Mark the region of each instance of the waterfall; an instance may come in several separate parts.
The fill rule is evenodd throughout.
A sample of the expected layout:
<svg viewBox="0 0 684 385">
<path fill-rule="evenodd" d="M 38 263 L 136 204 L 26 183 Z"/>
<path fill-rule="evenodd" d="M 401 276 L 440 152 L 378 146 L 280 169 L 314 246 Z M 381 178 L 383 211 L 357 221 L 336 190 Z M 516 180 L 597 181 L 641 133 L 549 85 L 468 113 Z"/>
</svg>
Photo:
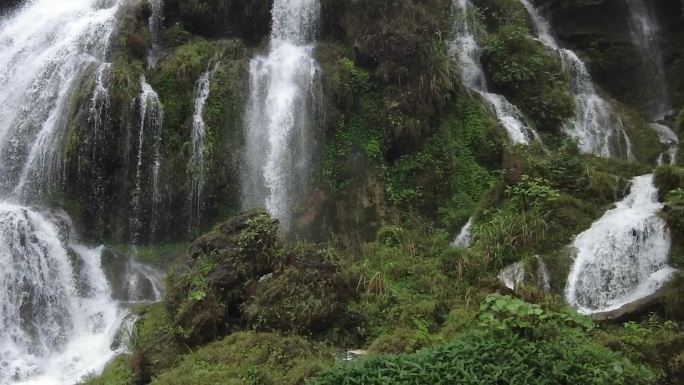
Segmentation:
<svg viewBox="0 0 684 385">
<path fill-rule="evenodd" d="M 89 64 L 103 61 L 114 26 L 118 4 L 96 6 L 102 2 L 91 0 L 72 0 L 58 3 L 50 0 L 36 0 L 8 19 L 4 20 L 0 26 L 0 117 L 0 195 L 5 195 L 12 192 L 26 201 L 34 199 L 47 188 L 61 184 L 62 155 L 57 144 L 62 142 L 65 130 L 65 111 L 69 106 L 67 101 L 76 81 Z"/>
<path fill-rule="evenodd" d="M 159 181 L 162 157 L 161 150 L 162 143 L 163 109 L 158 95 L 146 81 L 145 76 L 140 77 L 141 91 L 137 100 L 139 114 L 137 159 L 135 181 L 135 188 L 131 204 L 133 215 L 131 219 L 131 242 L 136 245 L 140 240 L 144 224 L 144 218 L 150 218 L 149 237 L 153 240 L 157 229 L 157 214 L 158 205 L 161 201 L 161 195 Z M 145 210 L 145 193 L 149 193 L 149 201 L 151 210 Z M 151 192 L 147 192 L 143 186 L 146 180 L 151 180 Z M 152 160 L 145 156 L 149 151 L 145 149 L 152 149 Z M 146 137 L 151 143 L 146 144 Z M 145 177 L 149 175 L 149 179 Z"/>
<path fill-rule="evenodd" d="M 110 63 L 100 63 L 95 75 L 95 85 L 91 99 L 88 118 L 88 122 L 92 128 L 92 137 L 93 145 L 91 146 L 93 151 L 91 156 L 94 160 L 97 154 L 98 144 L 100 137 L 104 130 L 109 129 L 108 125 L 111 121 L 111 95 L 107 87 L 107 83 L 111 65 Z"/>
<path fill-rule="evenodd" d="M 484 73 L 480 61 L 481 50 L 477 42 L 469 21 L 469 12 L 473 7 L 469 0 L 454 0 L 454 8 L 458 14 L 455 24 L 455 38 L 450 45 L 450 53 L 458 60 L 461 81 L 465 87 L 482 97 L 491 111 L 495 114 L 499 121 L 506 131 L 511 142 L 517 144 L 530 144 L 538 135 L 523 122 L 522 113 L 502 95 L 488 92 Z"/>
<path fill-rule="evenodd" d="M 527 270 L 523 261 L 520 261 L 507 266 L 500 271 L 498 277 L 499 281 L 511 290 L 515 290 L 525 283 L 526 280 Z M 535 276 L 535 284 L 546 293 L 551 292 L 551 282 L 550 273 L 547 266 L 543 260 L 538 255 L 534 257 L 537 264 L 537 268 Z"/>
<path fill-rule="evenodd" d="M 264 207 L 279 220 L 285 229 L 289 229 L 293 214 L 310 184 L 313 140 L 312 136 L 313 120 L 319 91 L 319 68 L 313 56 L 320 6 L 318 0 L 275 0 L 273 6 L 269 56 L 258 56 L 250 61 L 250 95 L 246 121 L 245 168 L 242 173 L 242 204 L 244 208 Z"/>
<path fill-rule="evenodd" d="M 571 88 L 575 98 L 576 107 L 574 119 L 565 125 L 564 132 L 569 136 L 577 140 L 580 149 L 586 153 L 592 153 L 606 157 L 615 155 L 614 143 L 618 143 L 622 140 L 625 145 L 625 154 L 628 159 L 632 159 L 631 144 L 622 125 L 621 121 L 611 110 L 607 102 L 597 94 L 589 73 L 585 65 L 573 51 L 561 48 L 552 33 L 549 23 L 533 5 L 527 0 L 520 0 L 528 12 L 535 28 L 539 41 L 552 50 L 558 52 L 564 69 L 571 78 Z"/>
<path fill-rule="evenodd" d="M 664 205 L 658 201 L 657 189 L 653 184 L 653 175 L 636 176 L 633 180 L 630 194 L 617 204 L 615 208 L 608 211 L 586 231 L 577 236 L 573 243 L 576 255 L 566 287 L 566 297 L 569 303 L 575 306 L 581 313 L 596 313 L 615 309 L 655 292 L 665 282 L 670 278 L 674 270 L 667 265 L 670 243 L 670 236 L 665 221 L 657 215 Z"/>
<path fill-rule="evenodd" d="M 94 152 L 110 121 L 111 97 L 107 88 L 110 66 L 105 60 L 111 37 L 115 27 L 119 2 L 115 0 L 34 0 L 0 21 L 0 180 L 0 385 L 20 384 L 71 385 L 87 374 L 100 371 L 111 358 L 126 347 L 117 341 L 122 326 L 130 325 L 131 314 L 112 298 L 112 286 L 107 279 L 102 247 L 90 247 L 79 244 L 70 219 L 62 212 L 40 208 L 42 194 L 49 189 L 59 190 L 63 176 L 63 157 L 70 105 L 84 79 L 93 79 L 93 93 L 87 105 L 88 139 Z"/>
<path fill-rule="evenodd" d="M 471 246 L 472 241 L 472 237 L 471 230 L 473 223 L 473 218 L 470 218 L 467 223 L 463 226 L 461 230 L 452 243 L 452 246 L 456 247 L 467 248 Z"/>
<path fill-rule="evenodd" d="M 68 222 L 57 216 L 42 214 L 32 209 L 7 203 L 0 203 L 0 265 L 3 273 L 0 277 L 0 303 L 2 307 L 0 324 L 0 385 L 28 382 L 32 384 L 70 384 L 92 371 L 99 371 L 118 352 L 111 349 L 110 345 L 125 315 L 111 299 L 109 286 L 104 276 L 100 262 L 100 248 L 92 249 L 72 243 Z"/>
<path fill-rule="evenodd" d="M 663 119 L 672 109 L 665 76 L 665 67 L 663 62 L 661 44 L 660 40 L 661 34 L 660 27 L 649 6 L 644 0 L 625 0 L 627 4 L 630 15 L 629 25 L 633 42 L 638 48 L 644 61 L 648 68 L 648 74 L 649 83 L 652 87 L 650 94 L 648 98 L 649 102 L 648 110 L 649 118 L 655 120 Z"/>
<path fill-rule="evenodd" d="M 148 22 L 149 26 L 151 46 L 147 54 L 147 64 L 149 68 L 154 68 L 161 57 L 161 52 L 162 48 L 161 43 L 161 29 L 163 21 L 163 9 L 164 5 L 163 0 L 148 0 L 152 11 Z"/>
<path fill-rule="evenodd" d="M 679 141 L 677 134 L 668 127 L 664 125 L 657 123 L 651 123 L 650 125 L 655 131 L 658 135 L 660 142 L 668 148 L 666 152 L 661 154 L 658 159 L 658 165 L 664 164 L 665 156 L 667 156 L 667 160 L 669 164 L 673 165 L 677 164 Z"/>
<path fill-rule="evenodd" d="M 195 94 L 194 109 L 191 138 L 192 148 L 192 155 L 189 164 L 190 187 L 189 202 L 189 233 L 191 235 L 199 230 L 201 223 L 201 217 L 203 210 L 205 175 L 205 123 L 203 117 L 205 104 L 209 96 L 210 88 L 210 81 L 213 71 L 210 70 L 203 73 L 197 83 Z"/>
</svg>

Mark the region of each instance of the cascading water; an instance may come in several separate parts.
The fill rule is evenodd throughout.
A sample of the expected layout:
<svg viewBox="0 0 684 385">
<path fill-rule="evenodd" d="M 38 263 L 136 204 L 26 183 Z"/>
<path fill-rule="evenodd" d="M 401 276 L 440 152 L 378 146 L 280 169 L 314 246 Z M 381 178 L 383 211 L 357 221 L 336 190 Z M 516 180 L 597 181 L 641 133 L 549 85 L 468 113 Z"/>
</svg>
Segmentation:
<svg viewBox="0 0 684 385">
<path fill-rule="evenodd" d="M 203 118 L 204 108 L 210 92 L 210 82 L 213 71 L 210 70 L 202 74 L 196 85 L 191 139 L 192 147 L 192 155 L 189 164 L 190 190 L 189 199 L 189 232 L 191 235 L 198 231 L 201 224 L 201 216 L 203 212 L 204 191 L 205 179 L 205 153 L 206 149 L 205 142 L 205 123 Z"/>
<path fill-rule="evenodd" d="M 650 6 L 643 0 L 625 0 L 627 4 L 630 15 L 629 23 L 630 27 L 632 40 L 639 50 L 648 70 L 648 83 L 652 88 L 648 100 L 648 110 L 649 118 L 655 120 L 660 120 L 664 118 L 667 113 L 671 112 L 672 108 L 665 76 L 666 73 L 663 61 L 660 37 L 661 35 L 661 30 Z"/>
<path fill-rule="evenodd" d="M 109 286 L 100 267 L 99 249 L 91 249 L 71 243 L 68 225 L 57 217 L 44 215 L 28 208 L 1 202 L 0 207 L 0 265 L 3 273 L 0 277 L 0 303 L 2 309 L 0 323 L 0 384 L 24 383 L 37 384 L 63 384 L 72 383 L 92 371 L 101 370 L 116 352 L 109 348 L 124 315 L 111 299 Z"/>
<path fill-rule="evenodd" d="M 92 248 L 77 244 L 71 221 L 66 214 L 37 208 L 42 193 L 61 184 L 63 161 L 61 156 L 66 132 L 69 103 L 80 79 L 92 77 L 94 88 L 88 111 L 89 137 L 96 142 L 101 132 L 107 129 L 110 97 L 106 87 L 110 66 L 104 61 L 115 24 L 119 2 L 115 0 L 34 0 L 0 22 L 0 385 L 19 384 L 73 384 L 86 374 L 99 371 L 124 346 L 112 347 L 129 313 L 113 300 L 111 286 L 106 277 L 102 260 L 103 247 Z"/>
<path fill-rule="evenodd" d="M 14 193 L 15 197 L 24 200 L 34 199 L 48 187 L 58 185 L 60 181 L 62 162 L 58 144 L 62 142 L 65 130 L 64 114 L 68 106 L 68 98 L 76 81 L 90 63 L 103 62 L 115 22 L 115 14 L 119 5 L 115 2 L 100 7 L 101 1 L 71 0 L 57 3 L 49 0 L 33 1 L 13 17 L 3 21 L 0 27 L 0 120 L 0 194 Z"/>
<path fill-rule="evenodd" d="M 616 143 L 624 142 L 624 154 L 628 159 L 632 159 L 631 144 L 625 132 L 620 119 L 612 112 L 608 104 L 597 94 L 586 66 L 573 51 L 561 48 L 552 33 L 548 22 L 534 6 L 527 0 L 520 0 L 528 12 L 535 28 L 539 41 L 559 54 L 564 69 L 571 78 L 571 84 L 576 103 L 575 118 L 564 126 L 565 133 L 578 141 L 579 147 L 584 153 L 593 153 L 601 156 L 608 157 L 617 154 Z"/>
<path fill-rule="evenodd" d="M 158 206 L 161 201 L 161 195 L 159 181 L 162 157 L 161 151 L 163 120 L 163 108 L 158 95 L 147 81 L 143 75 L 140 80 L 141 90 L 137 100 L 139 116 L 138 117 L 137 160 L 135 181 L 135 188 L 131 204 L 133 211 L 133 215 L 131 219 L 131 242 L 136 245 L 140 240 L 141 233 L 143 229 L 145 217 L 150 218 L 149 237 L 153 240 L 157 227 L 157 212 Z M 149 197 L 151 212 L 144 212 L 146 193 Z M 152 180 L 151 191 L 147 192 L 143 185 L 145 180 Z M 152 159 L 146 156 L 150 151 L 145 150 L 149 148 L 152 149 Z"/>
<path fill-rule="evenodd" d="M 264 207 L 279 220 L 285 229 L 290 226 L 294 208 L 308 188 L 311 170 L 313 140 L 312 136 L 313 120 L 318 102 L 319 84 L 319 69 L 313 55 L 320 11 L 319 0 L 275 0 L 273 6 L 270 51 L 268 56 L 258 56 L 250 62 L 250 97 L 246 121 L 246 164 L 242 174 L 242 204 L 244 208 Z"/>
<path fill-rule="evenodd" d="M 484 73 L 480 61 L 481 50 L 470 25 L 469 15 L 472 5 L 469 0 L 454 0 L 454 8 L 458 14 L 455 24 L 455 37 L 450 46 L 450 53 L 458 59 L 461 81 L 467 88 L 481 96 L 498 119 L 506 131 L 511 142 L 517 144 L 529 144 L 537 138 L 537 134 L 523 122 L 523 117 L 519 110 L 502 95 L 488 92 Z"/>
<path fill-rule="evenodd" d="M 664 164 L 666 159 L 669 164 L 673 165 L 677 164 L 679 141 L 677 134 L 668 127 L 664 125 L 657 123 L 653 123 L 650 125 L 658 135 L 660 142 L 668 148 L 666 152 L 660 155 L 657 162 L 659 166 L 660 165 Z"/>
<path fill-rule="evenodd" d="M 586 231 L 576 237 L 573 246 L 576 251 L 576 257 L 567 282 L 566 299 L 581 312 L 587 314 L 613 310 L 653 293 L 669 279 L 674 271 L 667 263 L 670 246 L 670 235 L 665 223 L 658 215 L 663 206 L 658 200 L 657 190 L 653 183 L 653 175 L 644 175 L 633 179 L 630 194 L 617 204 L 615 208 L 607 212 Z"/>
<path fill-rule="evenodd" d="M 467 248 L 471 246 L 472 241 L 472 237 L 471 230 L 473 223 L 472 217 L 463 227 L 452 243 L 452 246 L 456 247 Z"/>
</svg>

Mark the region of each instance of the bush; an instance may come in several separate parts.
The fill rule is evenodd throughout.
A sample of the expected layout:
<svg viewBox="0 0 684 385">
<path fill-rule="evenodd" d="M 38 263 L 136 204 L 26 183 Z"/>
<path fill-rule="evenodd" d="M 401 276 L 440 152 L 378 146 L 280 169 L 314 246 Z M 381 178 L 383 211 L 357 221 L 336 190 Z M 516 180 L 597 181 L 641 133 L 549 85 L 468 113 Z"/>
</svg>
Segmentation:
<svg viewBox="0 0 684 385">
<path fill-rule="evenodd" d="M 652 374 L 644 368 L 633 364 L 609 350 L 576 335 L 568 334 L 545 340 L 532 341 L 507 330 L 497 331 L 487 329 L 470 331 L 450 342 L 435 348 L 425 349 L 413 354 L 378 356 L 347 365 L 338 366 L 309 381 L 308 385 L 347 384 L 381 385 L 424 384 L 443 385 L 462 384 L 569 384 L 652 384 Z"/>
</svg>

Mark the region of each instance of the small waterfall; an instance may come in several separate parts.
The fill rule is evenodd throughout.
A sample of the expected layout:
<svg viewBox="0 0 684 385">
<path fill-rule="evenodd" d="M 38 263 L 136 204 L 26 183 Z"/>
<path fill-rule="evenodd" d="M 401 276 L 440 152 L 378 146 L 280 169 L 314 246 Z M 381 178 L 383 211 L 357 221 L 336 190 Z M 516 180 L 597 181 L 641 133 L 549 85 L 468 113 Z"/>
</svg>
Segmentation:
<svg viewBox="0 0 684 385">
<path fill-rule="evenodd" d="M 491 111 L 496 115 L 499 121 L 506 131 L 511 142 L 517 144 L 529 144 L 537 138 L 537 134 L 523 122 L 522 113 L 502 95 L 492 93 L 487 91 L 486 79 L 480 61 L 481 50 L 477 42 L 469 21 L 469 12 L 474 8 L 469 0 L 454 0 L 454 8 L 458 13 L 455 27 L 456 35 L 450 46 L 450 51 L 458 60 L 461 80 L 465 87 L 481 96 L 486 102 Z"/>
<path fill-rule="evenodd" d="M 666 156 L 669 164 L 673 165 L 677 164 L 679 141 L 677 134 L 673 132 L 670 128 L 664 125 L 657 123 L 651 123 L 650 126 L 655 130 L 658 135 L 660 142 L 664 145 L 668 147 L 667 151 L 659 156 L 658 161 L 658 165 L 664 164 Z"/>
<path fill-rule="evenodd" d="M 520 261 L 507 266 L 499 272 L 498 278 L 508 289 L 515 290 L 523 284 L 525 284 L 527 272 L 524 262 Z M 545 292 L 550 292 L 551 288 L 551 283 L 550 274 L 547 265 L 538 255 L 533 258 L 535 258 L 537 265 L 536 275 L 534 276 L 536 285 Z"/>
<path fill-rule="evenodd" d="M 453 248 L 454 247 L 467 248 L 471 246 L 472 241 L 472 237 L 471 230 L 473 223 L 473 218 L 471 218 L 463 227 L 452 243 Z"/>
<path fill-rule="evenodd" d="M 149 24 L 151 47 L 148 52 L 147 57 L 147 64 L 149 68 L 155 68 L 162 54 L 161 33 L 162 24 L 164 19 L 163 16 L 163 9 L 164 5 L 163 0 L 148 0 L 152 11 L 148 22 Z"/>
<path fill-rule="evenodd" d="M 516 290 L 516 288 L 523 284 L 525 280 L 525 267 L 523 262 L 517 262 L 508 266 L 501 270 L 498 276 L 499 280 L 508 288 L 512 290 Z"/>
<path fill-rule="evenodd" d="M 573 51 L 561 48 L 552 33 L 549 23 L 533 5 L 527 0 L 520 0 L 528 12 L 535 28 L 539 41 L 559 54 L 564 69 L 571 78 L 571 87 L 575 98 L 576 106 L 575 119 L 565 125 L 564 130 L 567 135 L 577 140 L 581 150 L 586 153 L 592 153 L 606 157 L 615 155 L 615 143 L 619 143 L 621 138 L 625 143 L 625 154 L 628 159 L 632 159 L 631 144 L 622 125 L 621 121 L 611 110 L 610 106 L 597 94 L 589 73 L 585 65 Z"/>
<path fill-rule="evenodd" d="M 629 23 L 631 31 L 631 36 L 634 43 L 638 48 L 648 68 L 648 74 L 649 83 L 652 87 L 650 94 L 648 98 L 649 102 L 648 110 L 649 118 L 655 120 L 660 120 L 664 118 L 666 114 L 672 111 L 672 107 L 667 86 L 665 67 L 663 62 L 661 44 L 661 33 L 659 25 L 653 14 L 652 10 L 644 0 L 625 0 L 627 4 L 630 15 Z"/>
<path fill-rule="evenodd" d="M 310 183 L 313 140 L 312 135 L 313 121 L 320 90 L 318 65 L 313 57 L 320 7 L 319 0 L 275 0 L 273 5 L 270 50 L 268 56 L 258 56 L 250 62 L 250 97 L 246 121 L 245 169 L 242 174 L 242 204 L 244 208 L 264 207 L 281 222 L 284 228 L 289 228 L 295 207 L 306 192 Z"/>
<path fill-rule="evenodd" d="M 95 85 L 91 99 L 88 120 L 88 122 L 92 128 L 92 146 L 93 152 L 91 156 L 94 160 L 97 155 L 98 144 L 101 138 L 100 137 L 104 130 L 108 129 L 111 122 L 111 96 L 107 85 L 111 64 L 109 63 L 101 63 L 98 68 L 95 74 Z"/>
<path fill-rule="evenodd" d="M 157 93 L 146 81 L 145 76 L 140 76 L 141 90 L 137 101 L 139 113 L 137 162 L 135 180 L 135 189 L 131 205 L 133 212 L 131 220 L 131 240 L 134 245 L 139 242 L 145 219 L 149 218 L 150 222 L 149 235 L 153 240 L 157 229 L 157 214 L 158 205 L 161 201 L 161 196 L 159 180 L 162 158 L 161 149 L 162 143 L 163 109 Z M 149 195 L 151 210 L 145 210 L 144 198 L 146 193 L 144 186 L 148 179 L 151 183 L 151 191 Z M 152 149 L 152 158 L 146 155 L 150 151 L 146 149 Z M 146 137 L 151 142 L 146 145 Z"/>
<path fill-rule="evenodd" d="M 210 81 L 213 71 L 210 70 L 202 74 L 196 85 L 191 141 L 192 143 L 192 155 L 188 165 L 189 169 L 190 184 L 189 205 L 189 232 L 191 236 L 200 229 L 203 211 L 205 176 L 205 123 L 203 118 L 204 108 L 210 92 Z"/>
<path fill-rule="evenodd" d="M 630 194 L 617 204 L 615 208 L 608 211 L 586 231 L 576 237 L 573 246 L 577 253 L 566 287 L 566 297 L 569 303 L 578 308 L 580 312 L 587 314 L 612 310 L 651 294 L 670 278 L 674 270 L 667 265 L 670 246 L 670 235 L 665 223 L 658 215 L 663 206 L 658 200 L 657 190 L 653 183 L 653 175 L 644 175 L 633 179 Z"/>
</svg>

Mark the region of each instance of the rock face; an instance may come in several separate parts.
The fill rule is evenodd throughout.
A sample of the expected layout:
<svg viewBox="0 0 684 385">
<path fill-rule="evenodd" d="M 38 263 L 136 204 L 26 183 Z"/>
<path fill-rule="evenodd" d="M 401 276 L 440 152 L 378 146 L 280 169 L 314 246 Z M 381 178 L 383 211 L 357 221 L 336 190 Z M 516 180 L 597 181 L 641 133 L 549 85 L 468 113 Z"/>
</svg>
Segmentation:
<svg viewBox="0 0 684 385">
<path fill-rule="evenodd" d="M 170 25 L 179 22 L 191 33 L 207 37 L 239 37 L 252 44 L 258 44 L 268 33 L 270 26 L 270 12 L 273 1 L 250 0 L 166 0 L 164 12 L 166 25 Z"/>
<path fill-rule="evenodd" d="M 617 309 L 609 311 L 596 313 L 591 315 L 592 320 L 597 322 L 604 321 L 618 321 L 630 318 L 636 318 L 637 316 L 646 314 L 658 307 L 662 305 L 666 295 L 667 288 L 663 288 L 650 295 L 642 298 L 634 302 L 626 304 Z"/>
<path fill-rule="evenodd" d="M 591 0 L 589 1 L 537 1 L 548 16 L 555 32 L 562 45 L 578 52 L 589 68 L 593 78 L 602 88 L 620 101 L 642 108 L 644 107 L 643 89 L 648 87 L 649 79 L 637 74 L 648 74 L 640 53 L 631 40 L 629 21 L 630 17 L 627 1 L 621 0 Z M 681 39 L 684 23 L 681 18 L 681 2 L 676 0 L 649 1 L 661 27 L 664 53 L 664 62 L 673 98 L 681 103 L 684 87 L 681 83 L 681 63 L 684 53 Z"/>
</svg>

